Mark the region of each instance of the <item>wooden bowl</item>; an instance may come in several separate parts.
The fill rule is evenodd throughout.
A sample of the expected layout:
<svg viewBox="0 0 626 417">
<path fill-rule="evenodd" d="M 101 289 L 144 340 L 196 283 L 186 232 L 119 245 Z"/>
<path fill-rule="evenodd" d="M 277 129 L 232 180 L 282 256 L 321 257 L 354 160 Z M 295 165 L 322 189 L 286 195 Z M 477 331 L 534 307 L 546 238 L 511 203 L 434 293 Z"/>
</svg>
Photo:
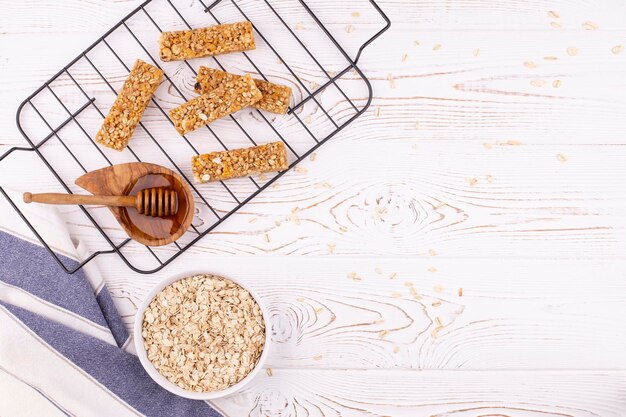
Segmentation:
<svg viewBox="0 0 626 417">
<path fill-rule="evenodd" d="M 167 187 L 177 191 L 179 207 L 176 215 L 164 217 L 152 217 L 139 214 L 135 208 L 117 207 L 108 207 L 111 211 L 121 226 L 132 239 L 147 246 L 162 246 L 173 242 L 183 235 L 189 227 L 193 219 L 194 211 L 194 204 L 192 192 L 186 183 L 180 176 L 169 169 L 158 165 L 149 163 L 137 162 L 116 165 L 87 173 L 76 180 L 75 184 L 95 195 L 134 195 L 141 190 L 154 187 Z"/>
</svg>

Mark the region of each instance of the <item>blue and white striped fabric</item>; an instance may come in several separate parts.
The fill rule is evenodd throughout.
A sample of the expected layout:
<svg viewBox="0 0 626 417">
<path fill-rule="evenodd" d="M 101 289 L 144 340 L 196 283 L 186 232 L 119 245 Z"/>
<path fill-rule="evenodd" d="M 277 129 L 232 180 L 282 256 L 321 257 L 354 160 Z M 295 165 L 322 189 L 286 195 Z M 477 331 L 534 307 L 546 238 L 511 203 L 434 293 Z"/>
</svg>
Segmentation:
<svg viewBox="0 0 626 417">
<path fill-rule="evenodd" d="M 0 398 L 0 415 L 51 416 L 93 415 L 98 416 L 221 416 L 205 402 L 189 400 L 173 395 L 154 383 L 141 366 L 136 356 L 123 348 L 131 343 L 129 336 L 104 283 L 79 271 L 73 275 L 65 274 L 43 247 L 0 231 Z M 74 261 L 68 258 L 63 258 L 67 265 Z"/>
</svg>

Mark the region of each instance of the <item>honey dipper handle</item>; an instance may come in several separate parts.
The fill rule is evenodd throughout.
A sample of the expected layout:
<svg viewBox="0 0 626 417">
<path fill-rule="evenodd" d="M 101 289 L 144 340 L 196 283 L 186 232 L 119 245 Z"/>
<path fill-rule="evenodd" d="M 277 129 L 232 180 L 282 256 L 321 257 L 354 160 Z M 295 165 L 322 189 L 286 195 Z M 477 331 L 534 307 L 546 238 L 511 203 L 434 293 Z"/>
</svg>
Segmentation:
<svg viewBox="0 0 626 417">
<path fill-rule="evenodd" d="M 57 193 L 48 193 L 32 194 L 27 192 L 22 196 L 25 203 L 37 202 L 35 203 L 71 205 L 73 204 L 86 205 L 99 205 L 125 207 L 135 207 L 135 196 L 104 196 L 82 195 L 77 195 Z"/>
</svg>

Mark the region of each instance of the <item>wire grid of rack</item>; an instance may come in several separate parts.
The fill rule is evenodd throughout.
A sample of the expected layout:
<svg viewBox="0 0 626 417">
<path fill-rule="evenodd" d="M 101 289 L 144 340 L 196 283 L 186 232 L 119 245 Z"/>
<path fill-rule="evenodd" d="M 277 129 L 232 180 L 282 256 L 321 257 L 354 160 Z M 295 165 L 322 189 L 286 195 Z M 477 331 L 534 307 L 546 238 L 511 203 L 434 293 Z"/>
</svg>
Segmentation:
<svg viewBox="0 0 626 417">
<path fill-rule="evenodd" d="M 190 7 L 174 5 L 176 0 L 148 0 L 135 9 L 31 95 L 21 104 L 17 114 L 17 126 L 31 147 L 14 147 L 0 157 L 0 162 L 15 151 L 35 152 L 67 193 L 73 193 L 71 185 L 46 154 L 45 147 L 53 143 L 67 153 L 67 163 L 76 166 L 79 174 L 89 171 L 85 155 L 79 155 L 61 132 L 71 126 L 77 128 L 83 142 L 109 166 L 116 162 L 111 154 L 96 144 L 80 116 L 87 108 L 98 113 L 101 121 L 108 107 L 96 104 L 99 99 L 89 86 L 93 82 L 104 84 L 114 98 L 117 94 L 116 83 L 96 61 L 93 55 L 97 49 L 105 49 L 122 65 L 127 73 L 130 69 L 119 48 L 114 46 L 113 37 L 122 33 L 124 45 L 130 42 L 144 52 L 144 60 L 164 70 L 167 89 L 187 102 L 189 96 L 168 71 L 133 27 L 134 20 L 141 18 L 155 27 L 157 31 L 170 30 L 167 19 L 159 24 L 154 11 L 168 9 L 184 28 L 191 28 L 194 24 L 186 13 Z M 291 155 L 290 169 L 357 118 L 368 108 L 372 99 L 372 86 L 357 65 L 363 49 L 390 27 L 390 21 L 374 0 L 367 0 L 383 20 L 384 26 L 359 46 L 353 59 L 304 0 L 294 0 L 315 24 L 315 28 L 329 41 L 343 58 L 342 68 L 335 71 L 328 70 L 322 61 L 292 28 L 278 9 L 268 0 L 261 1 L 269 14 L 279 22 L 324 78 L 325 82 L 312 84 L 306 82 L 298 74 L 298 70 L 281 55 L 276 44 L 269 41 L 270 35 L 261 31 L 253 16 L 245 12 L 238 0 L 219 0 L 207 5 L 201 0 L 199 4 L 212 21 L 204 24 L 222 23 L 215 14 L 216 5 L 228 3 L 239 20 L 250 20 L 253 24 L 255 34 L 267 47 L 301 93 L 296 102 L 288 111 L 294 123 L 311 141 L 298 147 L 281 133 L 281 129 L 261 111 L 255 111 L 254 118 L 286 145 Z M 211 220 L 191 225 L 190 230 L 164 254 L 152 247 L 142 247 L 153 261 L 148 267 L 136 265 L 123 251 L 132 243 L 128 237 L 116 240 L 91 210 L 80 205 L 80 211 L 101 234 L 109 247 L 93 251 L 78 262 L 67 264 L 57 255 L 2 187 L 0 191 L 44 246 L 67 273 L 74 273 L 97 256 L 114 252 L 133 270 L 140 273 L 153 273 L 167 265 L 287 172 L 278 173 L 266 180 L 250 177 L 242 192 L 234 192 L 232 184 L 219 183 L 222 193 L 232 199 L 232 205 L 225 209 L 218 209 L 200 186 L 192 181 L 181 160 L 172 155 L 148 126 L 149 122 L 142 121 L 139 128 L 171 169 L 180 174 L 193 190 L 196 206 L 212 214 Z M 313 105 L 330 129 L 322 134 L 313 131 L 298 113 L 306 105 Z M 367 97 L 358 101 L 351 97 L 341 85 L 342 79 L 349 72 L 367 87 Z M 23 125 L 25 108 L 32 113 L 27 117 L 39 117 L 49 133 L 37 140 L 29 136 Z M 66 117 L 50 121 L 37 98 L 44 92 L 62 107 Z M 345 108 L 333 114 L 321 104 L 321 93 L 332 86 Z M 229 120 L 249 146 L 258 144 L 251 130 L 244 127 L 245 122 L 231 115 Z M 76 90 L 71 97 L 55 91 L 54 83 L 62 77 Z M 95 81 L 79 80 L 74 71 L 78 64 L 93 69 Z M 223 136 L 210 126 L 204 132 L 223 149 L 229 148 Z M 259 76 L 269 80 L 260 65 L 251 58 L 251 53 L 242 53 L 243 58 Z M 162 119 L 172 124 L 162 102 L 153 98 L 152 103 Z M 143 161 L 133 142 L 127 149 L 131 161 Z M 197 143 L 188 137 L 182 137 L 188 151 L 199 154 Z M 196 70 L 189 61 L 184 61 L 184 66 L 195 76 Z M 213 62 L 222 69 L 227 70 L 218 57 L 213 57 Z M 159 9 L 149 9 L 150 5 L 158 2 Z M 336 113 L 344 113 L 347 108 L 348 113 L 340 118 Z"/>
</svg>

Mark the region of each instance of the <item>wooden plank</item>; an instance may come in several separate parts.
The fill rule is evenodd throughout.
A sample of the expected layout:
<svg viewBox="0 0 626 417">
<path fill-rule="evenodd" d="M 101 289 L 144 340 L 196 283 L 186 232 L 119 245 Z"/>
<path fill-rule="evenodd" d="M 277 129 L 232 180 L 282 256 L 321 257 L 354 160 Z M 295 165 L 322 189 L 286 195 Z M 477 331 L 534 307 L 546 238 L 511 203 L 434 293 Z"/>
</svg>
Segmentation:
<svg viewBox="0 0 626 417">
<path fill-rule="evenodd" d="M 567 0 L 534 0 L 519 2 L 502 2 L 495 0 L 456 0 L 444 2 L 417 2 L 410 5 L 401 0 L 380 0 L 379 5 L 390 17 L 394 23 L 408 23 L 433 30 L 448 29 L 483 30 L 503 29 L 520 31 L 537 30 L 580 30 L 584 22 L 591 21 L 597 24 L 600 30 L 623 29 L 621 17 L 626 11 L 626 7 L 620 0 L 597 0 L 572 2 Z M 3 25 L 9 32 L 58 32 L 57 24 L 63 24 L 66 31 L 75 32 L 93 29 L 90 24 L 107 27 L 143 1 L 138 0 L 123 2 L 77 0 L 61 3 L 48 0 L 35 4 L 10 3 L 6 9 L 6 15 L 15 18 L 2 21 Z M 325 22 L 354 23 L 375 13 L 367 0 L 352 0 L 337 2 L 330 0 L 317 0 L 311 3 L 311 8 L 323 18 Z M 253 0 L 236 0 L 242 7 L 266 19 L 271 12 L 260 2 Z M 299 13 L 301 9 L 297 2 L 276 3 L 282 12 L 289 16 Z M 217 10 L 225 17 L 241 18 L 234 8 L 219 6 Z M 550 22 L 558 22 L 562 28 L 554 28 Z M 358 17 L 352 16 L 356 12 L 360 13 Z"/>
<path fill-rule="evenodd" d="M 316 153 L 315 161 L 306 161 L 301 165 L 306 171 L 290 173 L 191 249 L 196 253 L 303 255 L 410 256 L 428 257 L 431 248 L 444 257 L 494 257 L 562 259 L 586 258 L 621 259 L 626 245 L 623 212 L 625 178 L 619 174 L 626 149 L 622 146 L 528 145 L 493 145 L 489 150 L 482 145 L 459 147 L 436 140 L 409 140 L 383 137 L 378 140 L 351 140 L 345 137 L 333 140 Z M 46 168 L 31 155 L 18 154 L 3 162 L 0 173 L 22 172 L 25 165 L 34 174 L 10 185 L 16 189 L 34 192 L 62 191 Z M 85 217 L 75 207 L 63 207 L 62 212 L 72 220 L 70 227 L 92 250 L 107 247 Z M 227 209 L 229 195 L 208 188 L 214 205 Z M 105 225 L 118 229 L 105 209 L 91 209 Z M 82 174 L 72 160 L 61 166 L 68 179 Z M 214 220 L 208 209 L 202 209 L 195 224 Z M 145 249 L 131 246 L 129 253 L 142 253 Z M 355 131 L 364 131 L 364 123 L 356 122 Z M 377 156 L 382 145 L 385 149 L 385 158 Z M 124 233 L 110 232 L 112 236 L 123 238 Z M 83 155 L 91 155 L 94 149 L 84 149 Z M 238 183 L 235 189 L 248 190 Z M 162 252 L 169 256 L 174 248 Z M 559 154 L 568 159 L 560 162 Z"/>
<path fill-rule="evenodd" d="M 211 256 L 206 252 L 198 255 L 183 255 L 173 268 L 148 276 L 131 273 L 112 258 L 95 259 L 98 266 L 106 269 L 108 285 L 129 327 L 141 298 L 160 280 L 178 271 L 207 271 L 241 279 L 258 292 L 270 310 L 272 340 L 268 367 L 361 369 L 368 368 L 465 369 L 626 369 L 623 353 L 626 343 L 620 331 L 626 324 L 626 263 L 619 261 L 525 261 L 488 258 L 471 260 L 431 258 L 427 260 L 400 258 L 348 258 Z"/>
<path fill-rule="evenodd" d="M 282 370 L 272 369 L 272 376 L 260 375 L 248 389 L 235 396 L 213 402 L 229 416 L 340 416 L 459 416 L 466 417 L 489 416 L 534 417 L 621 417 L 626 407 L 623 392 L 626 387 L 626 375 L 622 372 L 457 372 L 435 372 L 372 370 L 366 371 Z"/>
</svg>

